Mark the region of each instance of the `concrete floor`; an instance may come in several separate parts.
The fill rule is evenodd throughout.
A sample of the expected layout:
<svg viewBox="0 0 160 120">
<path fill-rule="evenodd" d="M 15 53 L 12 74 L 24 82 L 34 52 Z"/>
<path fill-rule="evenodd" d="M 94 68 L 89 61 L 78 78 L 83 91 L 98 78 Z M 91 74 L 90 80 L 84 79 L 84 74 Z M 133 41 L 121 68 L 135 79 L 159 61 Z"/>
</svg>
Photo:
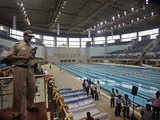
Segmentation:
<svg viewBox="0 0 160 120">
<path fill-rule="evenodd" d="M 56 86 L 59 88 L 66 88 L 81 89 L 82 87 L 82 81 L 78 79 L 74 76 L 69 73 L 64 71 L 60 71 L 60 69 L 58 67 L 54 66 L 52 66 L 52 70 L 51 68 L 50 70 L 48 65 L 45 65 L 44 68 L 49 70 L 48 71 L 49 73 L 54 75 Z M 103 112 L 107 112 L 108 114 L 108 119 L 111 120 L 125 120 L 121 117 L 115 117 L 114 112 L 114 108 L 110 108 L 110 97 L 107 95 L 108 93 L 104 91 L 102 91 L 102 96 L 101 94 L 100 99 L 99 101 L 95 101 L 95 103 L 98 109 Z"/>
</svg>

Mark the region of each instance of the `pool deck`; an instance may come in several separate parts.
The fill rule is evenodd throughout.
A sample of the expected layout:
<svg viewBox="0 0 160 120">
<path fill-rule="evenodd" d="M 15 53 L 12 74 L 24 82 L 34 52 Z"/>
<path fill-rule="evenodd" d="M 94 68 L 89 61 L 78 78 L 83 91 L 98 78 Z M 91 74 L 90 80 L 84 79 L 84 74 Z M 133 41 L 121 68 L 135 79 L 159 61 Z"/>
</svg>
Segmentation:
<svg viewBox="0 0 160 120">
<path fill-rule="evenodd" d="M 54 75 L 56 86 L 59 88 L 66 88 L 81 89 L 82 87 L 82 80 L 79 79 L 69 73 L 62 70 L 62 71 L 57 67 L 56 66 L 52 66 L 52 70 L 51 68 L 50 70 L 48 65 L 45 65 L 44 67 L 46 70 L 47 68 L 49 73 Z M 107 112 L 108 114 L 108 120 L 124 120 L 123 117 L 119 117 L 115 117 L 114 112 L 114 108 L 111 108 L 110 105 L 110 97 L 108 93 L 104 91 L 102 91 L 102 96 L 101 94 L 100 99 L 99 101 L 95 101 L 95 102 L 97 109 L 98 109 L 102 112 Z M 132 113 L 131 111 L 130 113 Z M 122 112 L 121 115 L 122 116 Z"/>
</svg>

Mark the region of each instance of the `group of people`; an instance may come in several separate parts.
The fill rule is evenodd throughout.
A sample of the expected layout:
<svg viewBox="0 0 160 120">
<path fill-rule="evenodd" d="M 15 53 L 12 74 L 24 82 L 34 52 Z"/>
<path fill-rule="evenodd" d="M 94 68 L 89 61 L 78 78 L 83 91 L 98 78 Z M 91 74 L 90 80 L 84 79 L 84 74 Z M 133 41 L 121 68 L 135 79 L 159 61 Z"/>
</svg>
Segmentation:
<svg viewBox="0 0 160 120">
<path fill-rule="evenodd" d="M 114 108 L 115 106 L 115 116 L 120 116 L 122 110 L 123 114 L 123 117 L 126 118 L 126 117 L 129 118 L 129 114 L 130 110 L 128 109 L 130 109 L 131 101 L 126 93 L 123 98 L 117 89 L 116 90 L 115 92 L 113 87 L 112 89 L 111 95 L 110 106 Z"/>
<path fill-rule="evenodd" d="M 100 83 L 98 79 L 96 85 L 95 85 L 90 81 L 92 80 L 84 80 L 82 84 L 84 90 L 86 91 L 88 97 L 89 93 L 91 95 L 93 99 L 98 100 L 99 100 L 101 85 L 100 87 Z"/>
<path fill-rule="evenodd" d="M 126 93 L 123 98 L 122 96 L 116 88 L 115 92 L 113 87 L 112 89 L 110 102 L 110 106 L 113 108 L 115 108 L 115 116 L 120 116 L 122 110 L 123 114 L 123 117 L 126 118 L 126 117 L 129 118 L 129 114 L 130 110 L 131 101 Z M 152 100 L 152 105 L 148 104 L 146 104 L 145 108 L 144 106 L 141 112 L 141 120 L 159 120 L 160 118 L 159 116 L 160 112 L 160 91 L 157 91 L 154 98 L 150 100 Z"/>
<path fill-rule="evenodd" d="M 152 101 L 152 105 L 148 104 L 146 104 L 146 106 L 142 109 L 141 113 L 142 117 L 142 120 L 159 120 L 160 118 L 159 116 L 160 112 L 160 91 L 157 91 L 154 98 L 150 100 Z"/>
</svg>

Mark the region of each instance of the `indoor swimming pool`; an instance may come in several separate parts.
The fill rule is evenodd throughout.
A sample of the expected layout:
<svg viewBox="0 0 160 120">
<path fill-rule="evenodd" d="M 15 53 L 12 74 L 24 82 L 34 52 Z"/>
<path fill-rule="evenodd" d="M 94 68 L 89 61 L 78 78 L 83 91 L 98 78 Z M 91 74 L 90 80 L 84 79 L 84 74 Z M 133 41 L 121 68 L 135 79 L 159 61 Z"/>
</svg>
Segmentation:
<svg viewBox="0 0 160 120">
<path fill-rule="evenodd" d="M 149 100 L 153 97 L 154 97 L 156 91 L 159 90 L 160 90 L 160 71 L 156 70 L 140 68 L 129 67 L 119 66 L 110 65 L 98 64 L 82 64 L 68 65 L 64 65 L 60 64 L 62 65 L 56 65 L 61 68 L 80 78 L 81 79 L 89 79 L 94 83 L 96 84 L 98 78 L 99 82 L 100 81 L 102 89 L 106 90 L 107 91 L 111 91 L 112 87 L 113 88 L 120 90 L 118 91 L 123 95 L 127 93 L 132 101 L 133 97 L 131 93 L 132 87 L 132 86 L 136 86 L 139 88 L 137 96 L 135 98 L 135 102 L 143 106 L 147 103 L 152 103 L 147 100 Z"/>
</svg>

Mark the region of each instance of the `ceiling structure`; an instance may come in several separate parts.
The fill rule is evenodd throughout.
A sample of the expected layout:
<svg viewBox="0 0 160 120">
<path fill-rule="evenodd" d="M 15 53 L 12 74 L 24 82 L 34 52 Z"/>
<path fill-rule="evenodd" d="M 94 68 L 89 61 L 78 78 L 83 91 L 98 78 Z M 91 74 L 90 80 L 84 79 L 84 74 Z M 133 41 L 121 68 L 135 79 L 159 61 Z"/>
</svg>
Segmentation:
<svg viewBox="0 0 160 120">
<path fill-rule="evenodd" d="M 146 4 L 147 0 L 22 0 L 4 0 L 0 5 L 0 23 L 5 25 L 12 26 L 13 22 L 13 16 L 16 16 L 17 20 L 17 28 L 23 30 L 29 28 L 36 32 L 40 32 L 46 34 L 52 34 L 56 35 L 57 29 L 57 23 L 60 27 L 60 33 L 63 34 L 88 35 L 87 30 L 90 30 L 92 34 L 99 35 L 112 34 L 119 33 L 123 33 L 135 31 L 148 28 L 149 27 L 154 27 L 160 25 L 160 16 L 159 12 L 160 5 L 156 3 L 147 3 Z M 16 3 L 21 2 L 19 1 L 23 2 L 23 7 Z M 26 15 L 31 23 L 26 22 Z M 25 15 L 24 13 L 25 10 Z"/>
</svg>

